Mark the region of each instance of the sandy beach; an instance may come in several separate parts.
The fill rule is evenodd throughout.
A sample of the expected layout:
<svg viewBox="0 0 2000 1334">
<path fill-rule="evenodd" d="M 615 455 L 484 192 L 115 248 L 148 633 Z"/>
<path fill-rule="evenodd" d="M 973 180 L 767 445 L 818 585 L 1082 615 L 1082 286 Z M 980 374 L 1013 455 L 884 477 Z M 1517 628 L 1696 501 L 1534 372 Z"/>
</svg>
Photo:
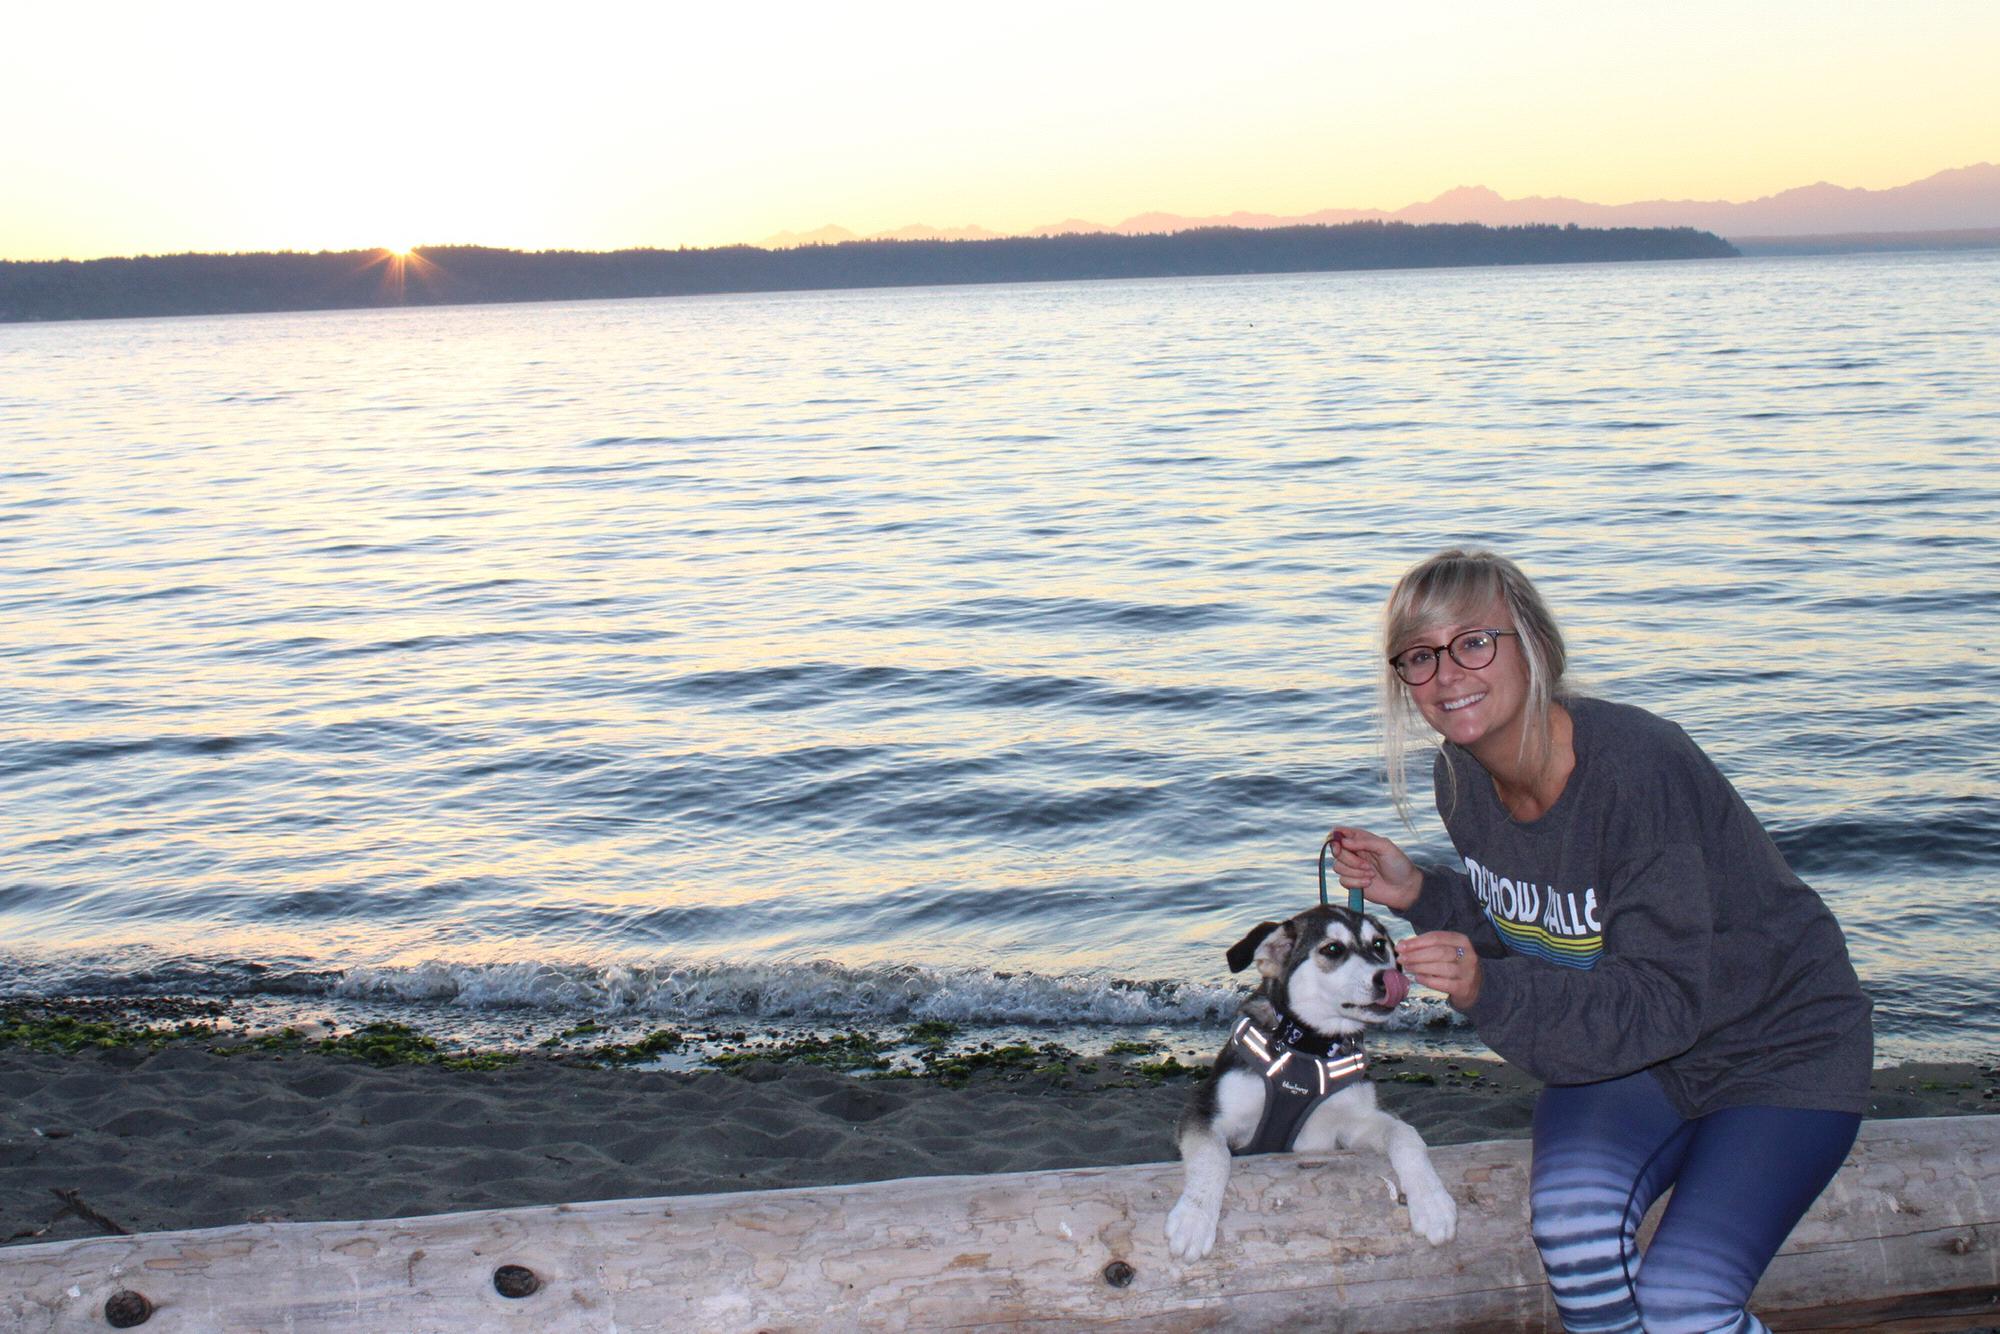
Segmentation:
<svg viewBox="0 0 2000 1334">
<path fill-rule="evenodd" d="M 1034 1070 L 982 1069 L 957 1078 L 872 1078 L 808 1065 L 752 1060 L 726 1072 L 601 1067 L 537 1054 L 492 1071 L 370 1061 L 316 1050 L 222 1054 L 198 1039 L 59 1052 L 0 1045 L 0 1240 L 17 1245 L 95 1235 L 223 1226 L 249 1221 L 379 1218 L 571 1201 L 749 1190 L 911 1177 L 1164 1161 L 1174 1157 L 1172 1129 L 1193 1080 L 1142 1074 L 1134 1057 L 1100 1054 Z M 1374 1068 L 1382 1100 L 1438 1144 L 1526 1135 L 1535 1084 L 1498 1062 L 1385 1055 Z M 1942 1116 L 2000 1111 L 2000 1069 L 1976 1064 L 1914 1064 L 1877 1072 L 1875 1117 Z"/>
</svg>

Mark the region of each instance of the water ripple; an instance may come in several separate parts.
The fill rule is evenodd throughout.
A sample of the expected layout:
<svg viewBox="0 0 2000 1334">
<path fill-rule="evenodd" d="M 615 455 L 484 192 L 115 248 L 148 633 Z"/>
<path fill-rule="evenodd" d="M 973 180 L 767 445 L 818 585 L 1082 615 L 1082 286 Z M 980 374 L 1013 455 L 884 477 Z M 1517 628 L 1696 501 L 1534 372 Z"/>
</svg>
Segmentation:
<svg viewBox="0 0 2000 1334">
<path fill-rule="evenodd" d="M 1254 921 L 1311 902 L 1316 840 L 1337 819 L 1398 831 L 1374 757 L 1375 619 L 1388 584 L 1413 558 L 1448 542 L 1490 542 L 1519 557 L 1558 604 L 1585 684 L 1682 721 L 1746 793 L 1797 870 L 1838 906 L 1888 1042 L 2000 1051 L 1981 988 L 2000 915 L 2000 666 L 1981 655 L 1997 609 L 2000 261 L 1965 255 L 1047 285 L 7 327 L 5 424 L 34 460 L 1 465 L 0 934 L 19 955 L 0 986 L 181 987 L 385 1004 L 564 1004 L 755 1016 L 1043 1015 L 1064 1004 L 1108 1022 L 1198 1022 L 1229 989 L 1217 953 Z M 1446 855 L 1427 811 L 1411 844 Z"/>
</svg>

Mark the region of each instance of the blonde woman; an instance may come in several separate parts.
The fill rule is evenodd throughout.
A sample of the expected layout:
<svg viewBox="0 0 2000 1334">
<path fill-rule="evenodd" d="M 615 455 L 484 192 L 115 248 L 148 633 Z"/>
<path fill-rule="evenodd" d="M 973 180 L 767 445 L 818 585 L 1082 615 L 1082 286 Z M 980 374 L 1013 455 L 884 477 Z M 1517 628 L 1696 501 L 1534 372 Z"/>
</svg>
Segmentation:
<svg viewBox="0 0 2000 1334">
<path fill-rule="evenodd" d="M 1566 1329 L 1613 1331 L 1763 1330 L 1745 1304 L 1771 1257 L 1844 1160 L 1867 1102 L 1872 1056 L 1871 1015 L 1832 913 L 1793 873 L 1737 792 L 1681 728 L 1639 709 L 1567 693 L 1563 638 L 1541 597 L 1514 563 L 1489 552 L 1449 549 L 1418 564 L 1395 587 L 1385 613 L 1384 723 L 1392 792 L 1408 819 L 1401 768 L 1416 722 L 1436 732 L 1435 800 L 1460 861 L 1450 868 L 1418 868 L 1390 839 L 1353 827 L 1332 832 L 1341 883 L 1407 918 L 1420 932 L 1399 949 L 1405 971 L 1448 998 L 1499 1056 L 1544 1082 L 1533 1121 L 1532 1228 Z M 1634 1241 L 1640 1218 L 1670 1185 L 1675 1192 L 1643 1261 Z"/>
</svg>

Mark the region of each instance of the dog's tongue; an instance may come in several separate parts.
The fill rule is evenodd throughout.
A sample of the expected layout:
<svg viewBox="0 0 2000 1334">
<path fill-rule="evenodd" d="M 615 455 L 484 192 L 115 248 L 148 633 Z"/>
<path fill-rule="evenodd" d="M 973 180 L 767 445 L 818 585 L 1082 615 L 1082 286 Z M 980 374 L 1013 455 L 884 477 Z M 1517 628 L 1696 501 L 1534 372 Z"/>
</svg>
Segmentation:
<svg viewBox="0 0 2000 1334">
<path fill-rule="evenodd" d="M 1406 998 L 1409 988 L 1408 979 L 1402 972 L 1393 969 L 1385 971 L 1382 975 L 1384 990 L 1383 1004 L 1390 1008 L 1396 1007 Z"/>
</svg>

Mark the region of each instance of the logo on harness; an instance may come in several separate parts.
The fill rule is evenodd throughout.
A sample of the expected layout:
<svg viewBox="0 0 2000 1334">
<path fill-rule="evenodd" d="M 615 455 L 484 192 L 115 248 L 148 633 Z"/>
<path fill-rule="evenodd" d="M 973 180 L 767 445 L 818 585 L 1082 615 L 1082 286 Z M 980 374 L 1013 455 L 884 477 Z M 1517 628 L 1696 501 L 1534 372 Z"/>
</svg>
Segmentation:
<svg viewBox="0 0 2000 1334">
<path fill-rule="evenodd" d="M 1264 1109 L 1250 1142 L 1233 1152 L 1245 1155 L 1290 1150 L 1303 1123 L 1319 1105 L 1339 1091 L 1365 1078 L 1366 1062 L 1358 1035 L 1333 1042 L 1309 1031 L 1289 1016 L 1282 1015 L 1278 1033 L 1264 1031 L 1246 1015 L 1239 1020 L 1224 1051 L 1237 1050 L 1247 1068 L 1261 1075 L 1265 1085 Z M 1314 1076 L 1311 1088 L 1281 1077 L 1293 1065 L 1309 1066 Z"/>
</svg>

